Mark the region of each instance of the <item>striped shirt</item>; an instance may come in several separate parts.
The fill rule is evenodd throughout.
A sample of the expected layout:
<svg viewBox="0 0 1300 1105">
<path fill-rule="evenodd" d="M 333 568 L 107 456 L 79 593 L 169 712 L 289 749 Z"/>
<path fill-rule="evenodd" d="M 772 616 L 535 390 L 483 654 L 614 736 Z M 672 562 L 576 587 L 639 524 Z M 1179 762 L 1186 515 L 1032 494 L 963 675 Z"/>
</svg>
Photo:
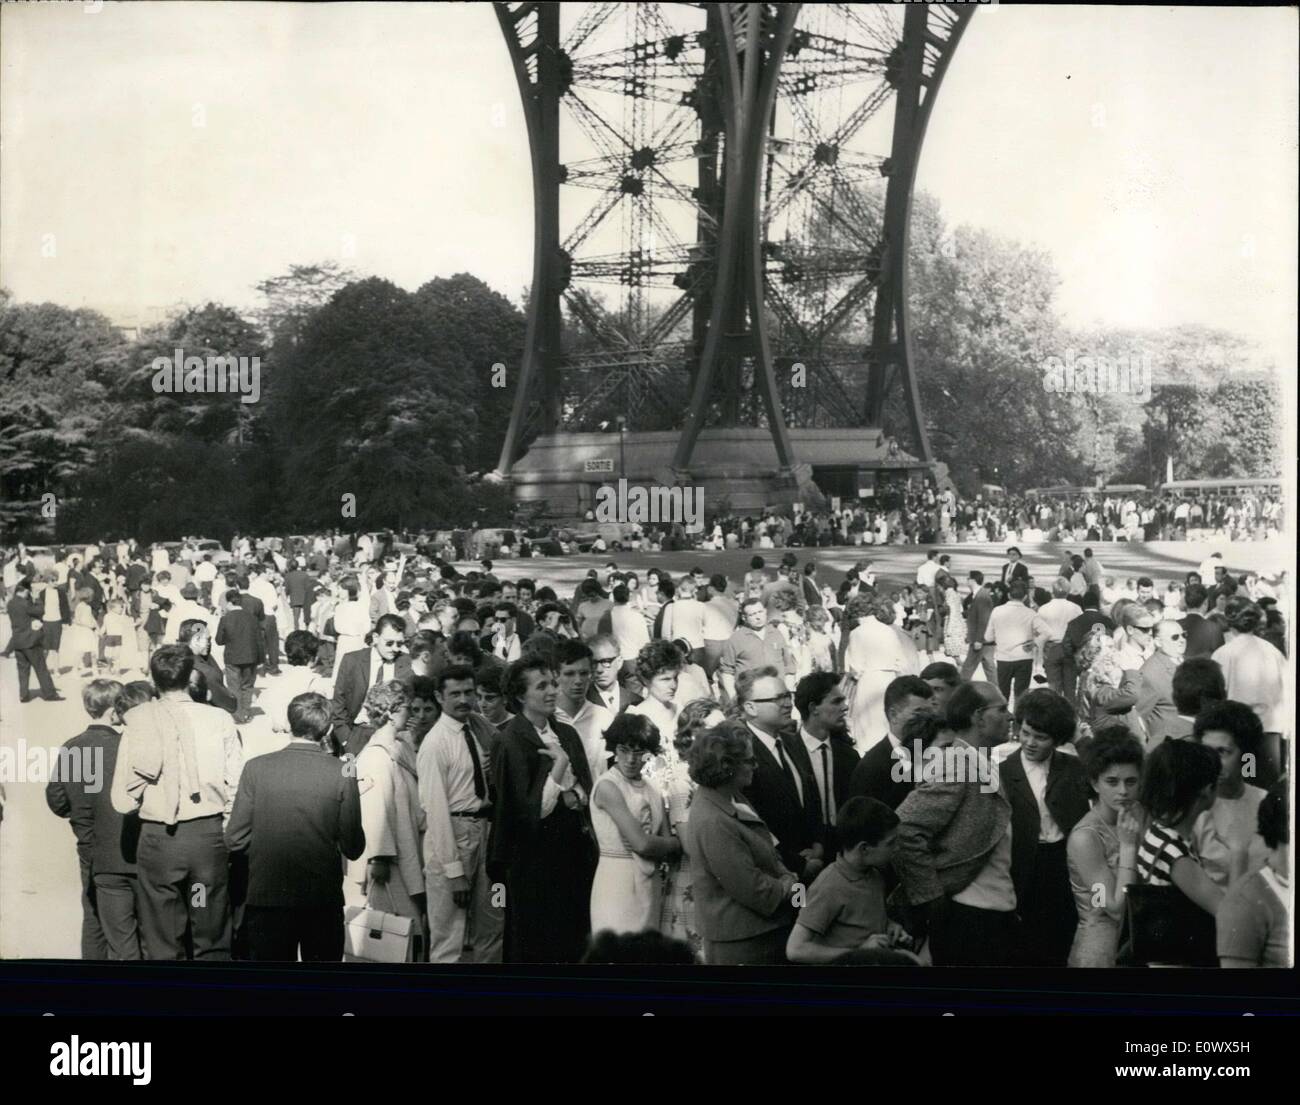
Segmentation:
<svg viewBox="0 0 1300 1105">
<path fill-rule="evenodd" d="M 1175 831 L 1153 822 L 1148 828 L 1140 844 L 1137 859 L 1137 878 L 1140 883 L 1156 886 L 1172 886 L 1172 868 L 1177 860 L 1187 856 L 1199 863 L 1194 844 Z"/>
</svg>

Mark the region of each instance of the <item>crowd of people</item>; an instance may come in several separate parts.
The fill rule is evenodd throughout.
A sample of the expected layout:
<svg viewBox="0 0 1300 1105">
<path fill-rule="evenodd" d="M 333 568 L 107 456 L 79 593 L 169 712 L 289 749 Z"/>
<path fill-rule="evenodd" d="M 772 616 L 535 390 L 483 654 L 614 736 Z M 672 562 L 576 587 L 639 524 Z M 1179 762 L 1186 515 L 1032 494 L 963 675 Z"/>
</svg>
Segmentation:
<svg viewBox="0 0 1300 1105">
<path fill-rule="evenodd" d="M 1231 573 L 1218 555 L 1159 591 L 1149 577 L 1118 582 L 1088 547 L 1066 555 L 1053 579 L 1036 578 L 1014 546 L 997 572 L 960 571 L 936 548 L 905 587 L 885 586 L 864 559 L 832 586 L 812 556 L 753 557 L 744 576 L 592 568 L 571 595 L 532 578 L 500 579 L 491 560 L 472 565 L 333 533 L 261 548 L 242 537 L 225 549 L 91 545 L 42 568 L 21 548 L 3 564 L 9 639 L 23 702 L 76 686 L 90 724 L 67 743 L 102 756 L 106 779 L 51 781 L 48 806 L 71 822 L 82 872 L 83 958 L 316 960 L 371 957 L 365 934 L 395 933 L 402 959 L 440 963 L 674 961 L 729 965 L 838 962 L 885 965 L 1110 966 L 1127 963 L 1280 967 L 1291 962 L 1285 578 Z"/>
<path fill-rule="evenodd" d="M 758 518 L 727 514 L 706 527 L 702 544 L 712 548 L 754 548 L 929 544 L 1148 541 L 1162 540 L 1233 541 L 1261 540 L 1281 533 L 1283 524 L 1281 495 L 1250 491 L 1240 495 L 1221 493 L 1098 492 L 1064 496 L 961 495 L 929 485 L 826 511 L 802 512 L 788 517 L 770 511 Z"/>
</svg>

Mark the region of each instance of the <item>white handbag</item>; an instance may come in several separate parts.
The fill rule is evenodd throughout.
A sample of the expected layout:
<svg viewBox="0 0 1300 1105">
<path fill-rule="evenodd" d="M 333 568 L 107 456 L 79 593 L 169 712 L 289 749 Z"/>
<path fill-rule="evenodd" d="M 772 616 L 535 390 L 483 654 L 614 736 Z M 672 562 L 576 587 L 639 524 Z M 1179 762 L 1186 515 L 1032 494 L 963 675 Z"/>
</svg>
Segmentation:
<svg viewBox="0 0 1300 1105">
<path fill-rule="evenodd" d="M 414 948 L 417 934 L 414 920 L 394 912 L 388 912 L 367 906 L 347 906 L 345 910 L 345 936 L 343 962 L 401 963 L 414 962 Z M 392 906 L 392 892 L 385 886 Z"/>
</svg>

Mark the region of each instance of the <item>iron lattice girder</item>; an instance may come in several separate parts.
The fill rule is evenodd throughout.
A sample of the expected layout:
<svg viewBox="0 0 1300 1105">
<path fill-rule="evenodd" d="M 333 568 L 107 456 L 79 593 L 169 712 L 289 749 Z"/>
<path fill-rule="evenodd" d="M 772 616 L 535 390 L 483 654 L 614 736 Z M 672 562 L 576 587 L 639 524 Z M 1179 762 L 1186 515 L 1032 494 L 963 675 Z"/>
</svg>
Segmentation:
<svg viewBox="0 0 1300 1105">
<path fill-rule="evenodd" d="M 567 236 L 555 231 L 535 272 L 525 367 L 501 467 L 506 472 L 521 444 L 520 427 L 547 426 L 548 404 L 576 427 L 624 402 L 681 402 L 683 387 L 711 366 L 706 406 L 725 420 L 735 416 L 737 401 L 762 424 L 772 424 L 783 464 L 792 458 L 779 405 L 784 401 L 818 424 L 856 424 L 881 410 L 891 364 L 910 390 L 910 417 L 921 418 L 909 361 L 902 255 L 915 159 L 935 89 L 971 12 L 966 7 L 937 5 L 899 17 L 887 5 L 596 4 L 583 11 L 566 40 L 543 14 L 556 5 L 499 5 L 522 91 L 572 122 L 595 154 L 573 159 L 536 160 L 537 112 L 529 121 L 535 176 L 557 196 L 562 185 L 593 200 L 565 213 Z M 560 304 L 601 349 L 567 356 L 535 320 L 557 317 Z M 894 142 L 886 157 L 862 152 L 865 125 L 894 100 Z M 800 390 L 773 376 L 773 357 L 806 364 L 809 387 Z M 670 25 L 684 8 L 707 12 L 706 30 Z M 693 438 L 704 419 L 697 408 L 683 436 Z M 698 163 L 698 187 L 682 178 L 691 159 Z M 583 289 L 615 288 L 613 305 Z M 880 180 L 887 195 L 872 197 L 864 187 Z M 867 404 L 854 400 L 868 372 Z"/>
</svg>

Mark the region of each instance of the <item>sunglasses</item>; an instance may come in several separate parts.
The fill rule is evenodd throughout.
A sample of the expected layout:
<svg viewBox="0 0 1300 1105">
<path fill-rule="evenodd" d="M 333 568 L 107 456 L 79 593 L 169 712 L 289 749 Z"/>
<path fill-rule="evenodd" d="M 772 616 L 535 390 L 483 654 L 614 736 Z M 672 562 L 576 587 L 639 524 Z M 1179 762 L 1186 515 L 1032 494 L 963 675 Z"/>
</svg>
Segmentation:
<svg viewBox="0 0 1300 1105">
<path fill-rule="evenodd" d="M 756 698 L 747 700 L 753 703 L 765 703 L 793 701 L 794 697 L 792 692 L 788 691 L 776 696 L 765 698 Z"/>
</svg>

